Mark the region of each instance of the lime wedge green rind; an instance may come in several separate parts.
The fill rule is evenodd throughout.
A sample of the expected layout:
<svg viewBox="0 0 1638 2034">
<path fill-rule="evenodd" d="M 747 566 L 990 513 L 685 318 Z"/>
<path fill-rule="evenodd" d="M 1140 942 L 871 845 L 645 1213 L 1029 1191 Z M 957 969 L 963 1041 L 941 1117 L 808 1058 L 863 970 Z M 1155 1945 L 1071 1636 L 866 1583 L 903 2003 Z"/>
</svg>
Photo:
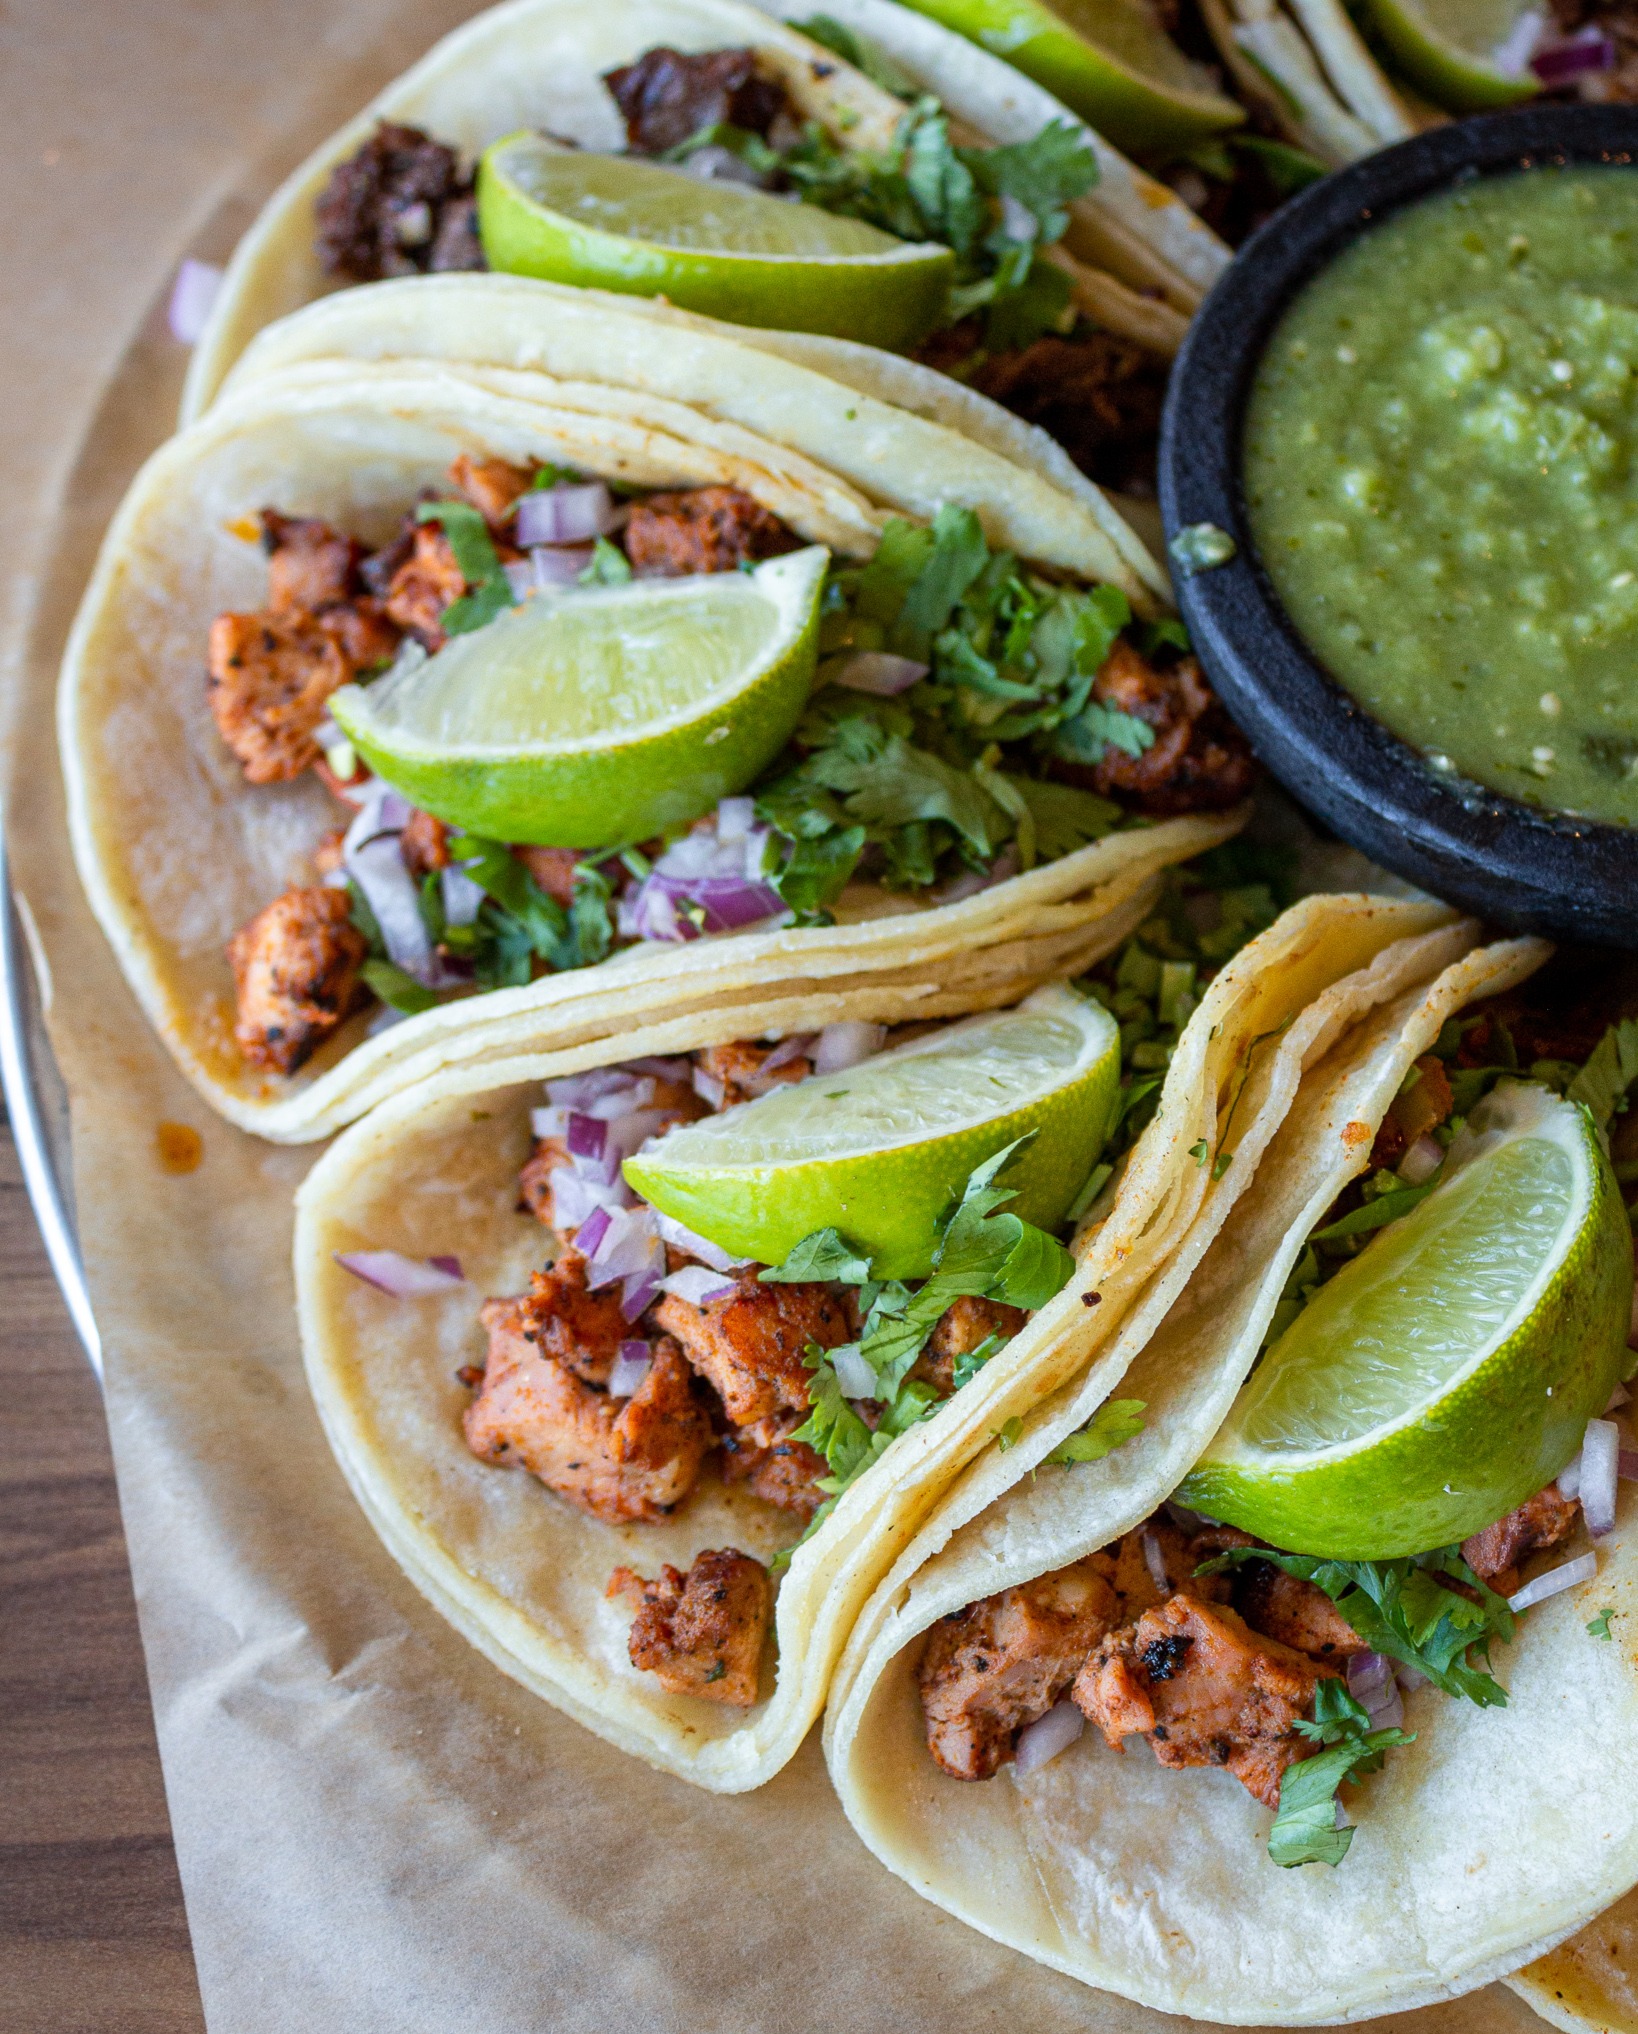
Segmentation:
<svg viewBox="0 0 1638 2034">
<path fill-rule="evenodd" d="M 811 689 L 817 654 L 818 610 L 829 553 L 817 546 L 761 564 L 755 570 L 537 595 L 422 661 L 406 663 L 368 687 L 346 686 L 329 702 L 332 714 L 369 766 L 422 809 L 454 826 L 505 841 L 583 849 L 643 838 L 694 818 L 747 785 L 789 740 Z"/>
<path fill-rule="evenodd" d="M 1217 91 L 1160 29 L 1142 0 L 1065 0 L 1054 10 L 1038 0 L 907 0 L 912 7 L 996 55 L 1047 89 L 1121 150 L 1160 159 L 1245 121 L 1242 107 Z"/>
<path fill-rule="evenodd" d="M 1541 86 L 1529 72 L 1520 75 L 1498 69 L 1492 58 L 1507 41 L 1528 6 L 1527 0 L 1422 0 L 1363 0 L 1366 19 L 1408 82 L 1444 109 L 1458 115 L 1511 106 L 1538 95 Z"/>
<path fill-rule="evenodd" d="M 873 1260 L 878 1277 L 916 1278 L 930 1271 L 938 1224 L 977 1166 L 1017 1139 L 1034 1134 L 1001 1181 L 1018 1192 L 1009 1209 L 1042 1228 L 1057 1229 L 1100 1154 L 1109 1131 L 1119 1078 L 1119 1031 L 1102 1007 L 1058 986 L 1037 992 L 1016 1009 L 971 1019 L 834 1075 L 818 1075 L 672 1133 L 625 1163 L 625 1179 L 650 1203 L 737 1256 L 778 1264 L 805 1235 L 832 1226 Z"/>
<path fill-rule="evenodd" d="M 865 223 L 730 183 L 694 179 L 681 171 L 624 157 L 569 151 L 526 131 L 494 143 L 480 163 L 477 188 L 480 235 L 490 269 L 642 296 L 663 296 L 684 309 L 742 324 L 839 336 L 893 350 L 910 348 L 945 318 L 955 256 L 943 245 L 904 242 Z"/>
<path fill-rule="evenodd" d="M 1633 1291 L 1632 1238 L 1610 1162 L 1587 1113 L 1532 1085 L 1502 1087 L 1471 1119 L 1468 1152 L 1453 1144 L 1450 1174 L 1432 1194 L 1323 1285 L 1242 1390 L 1223 1429 L 1179 1491 L 1181 1502 L 1292 1551 L 1352 1559 L 1391 1559 L 1458 1542 L 1520 1505 L 1563 1469 L 1634 1358 L 1626 1346 Z"/>
</svg>

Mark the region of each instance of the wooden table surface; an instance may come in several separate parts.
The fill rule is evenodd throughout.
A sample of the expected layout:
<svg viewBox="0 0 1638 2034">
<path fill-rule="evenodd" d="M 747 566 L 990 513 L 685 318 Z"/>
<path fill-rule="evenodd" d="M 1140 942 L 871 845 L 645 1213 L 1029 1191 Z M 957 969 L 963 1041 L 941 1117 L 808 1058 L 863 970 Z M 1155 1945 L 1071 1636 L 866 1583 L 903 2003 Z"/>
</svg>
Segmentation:
<svg viewBox="0 0 1638 2034">
<path fill-rule="evenodd" d="M 203 2024 L 172 1846 L 101 1399 L 51 1275 L 7 1133 L 0 1133 L 0 2029 L 6 2034 L 198 2034 Z"/>
</svg>

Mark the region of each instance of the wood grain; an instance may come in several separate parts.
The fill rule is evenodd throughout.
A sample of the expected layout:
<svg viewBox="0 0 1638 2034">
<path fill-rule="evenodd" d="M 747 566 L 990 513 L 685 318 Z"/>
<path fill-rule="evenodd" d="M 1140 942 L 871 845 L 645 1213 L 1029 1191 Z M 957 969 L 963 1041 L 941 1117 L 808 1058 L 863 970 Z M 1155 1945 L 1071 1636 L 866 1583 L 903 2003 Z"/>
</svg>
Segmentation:
<svg viewBox="0 0 1638 2034">
<path fill-rule="evenodd" d="M 29 1208 L 9 1134 L 0 1135 L 0 2028 L 18 2034 L 197 2034 L 203 2025 L 171 1840 L 100 1396 L 56 1291 Z"/>
</svg>

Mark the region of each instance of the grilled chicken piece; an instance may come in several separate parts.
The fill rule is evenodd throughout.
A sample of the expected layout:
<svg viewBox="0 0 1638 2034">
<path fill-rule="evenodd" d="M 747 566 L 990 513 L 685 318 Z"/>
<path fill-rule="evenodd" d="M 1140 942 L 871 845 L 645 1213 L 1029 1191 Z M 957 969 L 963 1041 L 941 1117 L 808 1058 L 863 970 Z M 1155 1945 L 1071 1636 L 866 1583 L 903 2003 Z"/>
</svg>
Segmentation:
<svg viewBox="0 0 1638 2034">
<path fill-rule="evenodd" d="M 515 503 L 531 486 L 532 472 L 497 458 L 479 461 L 461 453 L 452 463 L 449 476 L 452 484 L 484 517 L 494 535 L 500 535 L 510 521 Z"/>
<path fill-rule="evenodd" d="M 1051 1709 L 1071 1684 L 1093 1645 L 1110 1629 L 1119 1611 L 1114 1591 L 1088 1563 L 1081 1562 L 995 1594 L 941 1620 L 933 1627 L 917 1673 L 929 1750 L 942 1771 L 960 1780 L 988 1779 L 1013 1757 L 1019 1731 Z"/>
<path fill-rule="evenodd" d="M 1023 1326 L 1029 1316 L 1021 1309 L 980 1297 L 962 1296 L 942 1315 L 909 1375 L 930 1385 L 942 1395 L 950 1395 L 955 1389 L 954 1369 L 956 1358 L 970 1353 L 994 1333 L 1009 1341 Z"/>
<path fill-rule="evenodd" d="M 348 893 L 335 887 L 292 888 L 241 928 L 226 950 L 236 981 L 237 1009 L 234 1037 L 248 1065 L 285 1075 L 296 1071 L 349 1014 L 359 996 L 358 971 L 367 954 L 366 941 L 350 921 Z"/>
<path fill-rule="evenodd" d="M 624 1567 L 615 1570 L 608 1586 L 608 1595 L 637 1594 L 640 1604 L 628 1638 L 629 1657 L 637 1669 L 653 1673 L 666 1690 L 738 1707 L 751 1707 L 757 1700 L 761 1658 L 772 1607 L 772 1590 L 768 1572 L 758 1560 L 732 1549 L 701 1551 L 685 1576 L 667 1563 L 653 1582 Z"/>
<path fill-rule="evenodd" d="M 567 1248 L 549 1268 L 532 1276 L 530 1293 L 520 1301 L 519 1330 L 547 1356 L 587 1383 L 605 1388 L 622 1341 L 633 1333 L 622 1314 L 618 1281 L 594 1293 L 586 1283 L 587 1260 L 577 1251 Z"/>
<path fill-rule="evenodd" d="M 557 1223 L 551 1177 L 553 1172 L 570 1164 L 566 1143 L 560 1136 L 537 1140 L 530 1158 L 519 1172 L 520 1204 L 544 1225 L 556 1231 L 566 1243 L 576 1231 L 560 1229 Z"/>
<path fill-rule="evenodd" d="M 481 1387 L 463 1420 L 468 1446 L 480 1459 L 503 1466 L 521 1465 L 559 1494 L 606 1523 L 651 1522 L 663 1517 L 691 1489 L 711 1440 L 709 1423 L 692 1390 L 692 1375 L 673 1339 L 659 1337 L 647 1377 L 632 1398 L 619 1402 L 581 1380 L 565 1364 L 548 1355 L 530 1335 L 532 1296 L 486 1301 L 480 1316 L 490 1341 Z"/>
<path fill-rule="evenodd" d="M 450 828 L 442 821 L 418 809 L 413 811 L 400 836 L 400 851 L 408 872 L 418 881 L 427 874 L 449 867 L 452 858 L 449 846 Z"/>
<path fill-rule="evenodd" d="M 757 1498 L 791 1512 L 807 1520 L 824 1504 L 826 1493 L 818 1488 L 819 1479 L 829 1473 L 823 1457 L 805 1443 L 790 1438 L 802 1421 L 794 1414 L 782 1422 L 761 1422 L 758 1427 L 731 1430 L 722 1436 L 724 1481 L 730 1484 L 743 1483 Z M 759 1427 L 768 1429 L 766 1439 Z"/>
<path fill-rule="evenodd" d="M 715 1387 L 731 1421 L 742 1426 L 808 1406 L 808 1375 L 802 1356 L 809 1342 L 830 1349 L 849 1339 L 849 1321 L 842 1303 L 821 1284 L 764 1284 L 752 1272 L 737 1277 L 732 1294 L 697 1307 L 670 1292 L 653 1308 L 651 1319 L 680 1342 L 689 1362 Z"/>
<path fill-rule="evenodd" d="M 1324 1663 L 1340 1665 L 1353 1655 L 1369 1650 L 1323 1590 L 1269 1563 L 1250 1563 L 1234 1578 L 1234 1604 L 1246 1623 L 1255 1631 Z"/>
<path fill-rule="evenodd" d="M 1228 1768 L 1267 1807 L 1278 1807 L 1280 1775 L 1312 1748 L 1292 1727 L 1311 1710 L 1316 1682 L 1334 1672 L 1290 1647 L 1251 1631 L 1236 1613 L 1180 1594 L 1102 1640 L 1075 1678 L 1072 1698 L 1113 1747 L 1132 1734 L 1146 1735 L 1160 1764 L 1170 1767 L 1211 1765 Z"/>
<path fill-rule="evenodd" d="M 1475 1574 L 1499 1594 L 1510 1595 L 1519 1588 L 1519 1563 L 1530 1553 L 1555 1546 L 1571 1533 L 1580 1514 L 1579 1500 L 1564 1498 L 1553 1483 L 1497 1522 L 1468 1538 L 1462 1545 L 1462 1555 Z"/>
<path fill-rule="evenodd" d="M 514 847 L 512 852 L 541 890 L 567 908 L 573 903 L 575 870 L 582 857 L 572 849 L 526 845 Z"/>
<path fill-rule="evenodd" d="M 1421 1136 L 1449 1119 L 1453 1106 L 1453 1094 L 1444 1064 L 1432 1054 L 1423 1056 L 1414 1063 L 1418 1079 L 1395 1097 L 1374 1141 L 1370 1162 L 1373 1169 L 1397 1169 L 1408 1150 Z"/>
<path fill-rule="evenodd" d="M 315 735 L 330 696 L 355 674 L 338 632 L 311 616 L 223 613 L 213 620 L 208 641 L 207 701 L 223 741 L 241 763 L 247 782 L 257 784 L 293 780 L 321 757 Z"/>
<path fill-rule="evenodd" d="M 795 543 L 781 522 L 743 490 L 729 486 L 711 486 L 677 493 L 657 493 L 634 503 L 624 537 L 627 557 L 638 577 L 670 577 L 722 572 L 793 549 Z"/>
<path fill-rule="evenodd" d="M 416 526 L 412 550 L 392 576 L 384 612 L 398 626 L 416 637 L 431 652 L 443 644 L 442 618 L 447 608 L 466 593 L 466 583 L 443 528 L 430 522 Z"/>
<path fill-rule="evenodd" d="M 349 601 L 363 592 L 357 577 L 363 547 L 318 518 L 290 518 L 272 509 L 261 510 L 264 549 L 268 557 L 268 608 L 274 615 L 311 614 Z"/>
<path fill-rule="evenodd" d="M 694 1057 L 702 1074 L 723 1086 L 723 1108 L 762 1096 L 779 1085 L 802 1081 L 814 1072 L 811 1058 L 799 1052 L 771 1068 L 766 1064 L 778 1048 L 745 1041 L 734 1041 L 702 1049 Z"/>
</svg>

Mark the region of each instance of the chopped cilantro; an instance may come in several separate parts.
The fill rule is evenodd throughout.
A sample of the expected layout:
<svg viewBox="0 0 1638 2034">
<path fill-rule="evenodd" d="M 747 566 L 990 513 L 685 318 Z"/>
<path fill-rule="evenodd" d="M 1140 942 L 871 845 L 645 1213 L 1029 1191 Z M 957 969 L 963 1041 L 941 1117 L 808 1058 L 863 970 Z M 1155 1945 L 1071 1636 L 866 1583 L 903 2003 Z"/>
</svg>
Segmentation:
<svg viewBox="0 0 1638 2034">
<path fill-rule="evenodd" d="M 1282 1777 L 1278 1809 L 1267 1846 L 1272 1862 L 1286 1868 L 1308 1863 L 1339 1864 L 1350 1847 L 1354 1830 L 1339 1823 L 1336 1798 L 1340 1787 L 1380 1768 L 1388 1750 L 1412 1743 L 1415 1735 L 1396 1728 L 1371 1731 L 1367 1711 L 1348 1691 L 1341 1677 L 1327 1677 L 1316 1684 L 1314 1721 L 1297 1721 L 1296 1731 L 1327 1747 L 1288 1767 Z"/>
<path fill-rule="evenodd" d="M 1606 1606 L 1585 1626 L 1589 1636 L 1603 1640 L 1613 1640 L 1613 1634 L 1610 1628 L 1610 1621 L 1614 1613 L 1614 1606 Z"/>
<path fill-rule="evenodd" d="M 1143 1431 L 1146 1401 L 1117 1399 L 1106 1402 L 1087 1423 L 1056 1445 L 1045 1457 L 1046 1462 L 1067 1467 L 1102 1459 Z"/>
<path fill-rule="evenodd" d="M 609 586 L 624 584 L 632 580 L 633 570 L 624 553 L 604 536 L 598 536 L 595 541 L 591 559 L 578 576 L 580 584 Z"/>
<path fill-rule="evenodd" d="M 556 972 L 596 964 L 608 955 L 613 942 L 612 883 L 597 861 L 586 859 L 576 865 L 571 906 L 566 907 L 544 891 L 506 845 L 473 835 L 455 834 L 450 844 L 455 859 L 487 894 L 472 925 L 446 927 L 441 942 L 450 952 L 470 959 L 480 988 L 521 986 L 530 980 L 537 960 Z"/>
<path fill-rule="evenodd" d="M 1189 1155 L 1197 1165 L 1204 1166 L 1210 1154 L 1210 1149 L 1208 1141 L 1202 1138 L 1189 1148 Z"/>
<path fill-rule="evenodd" d="M 415 1015 L 436 1006 L 439 999 L 436 993 L 416 980 L 404 970 L 388 960 L 371 956 L 361 964 L 360 975 L 372 992 L 383 1002 L 407 1015 Z"/>
<path fill-rule="evenodd" d="M 1006 1420 L 999 1429 L 994 1430 L 991 1437 L 1001 1453 L 1007 1452 L 1022 1438 L 1022 1418 L 1014 1414 Z"/>
<path fill-rule="evenodd" d="M 448 500 L 420 504 L 415 511 L 417 523 L 437 522 L 442 528 L 456 564 L 469 589 L 445 609 L 440 622 L 445 635 L 463 634 L 482 627 L 515 602 L 511 587 L 498 558 L 484 518 L 474 506 L 464 501 Z"/>
<path fill-rule="evenodd" d="M 1607 1130 L 1614 1115 L 1626 1109 L 1629 1090 L 1638 1078 L 1638 1019 L 1629 1018 L 1609 1027 L 1588 1060 L 1570 1082 L 1566 1091 L 1567 1100 L 1587 1107 L 1599 1129 Z"/>
</svg>

